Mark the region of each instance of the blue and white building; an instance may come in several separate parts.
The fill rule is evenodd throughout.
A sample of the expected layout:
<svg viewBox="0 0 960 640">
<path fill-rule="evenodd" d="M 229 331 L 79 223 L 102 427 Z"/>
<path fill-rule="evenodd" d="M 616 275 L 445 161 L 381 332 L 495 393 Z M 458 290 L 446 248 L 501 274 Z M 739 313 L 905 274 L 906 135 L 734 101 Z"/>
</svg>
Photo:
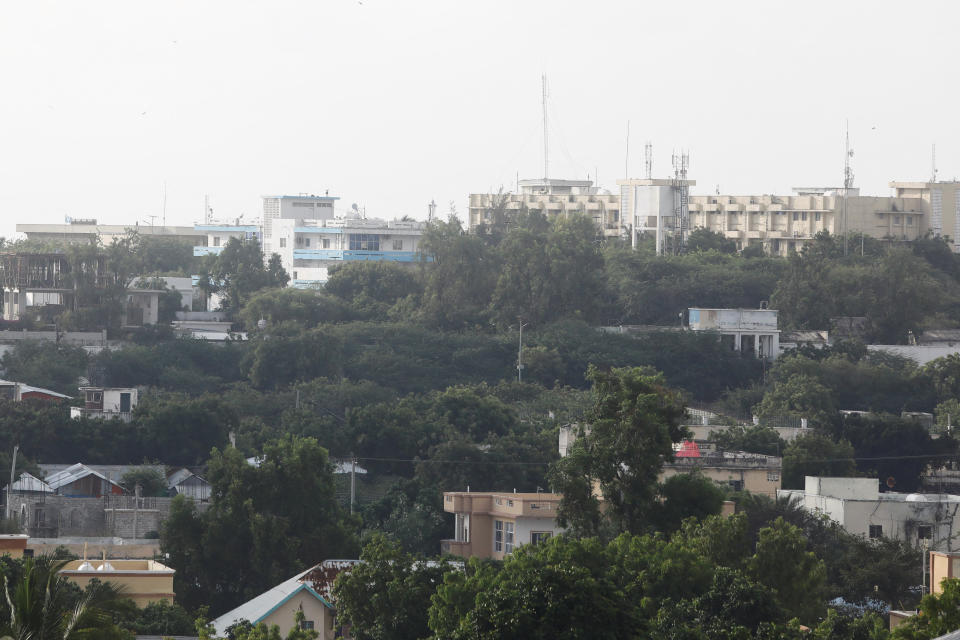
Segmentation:
<svg viewBox="0 0 960 640">
<path fill-rule="evenodd" d="M 350 261 L 386 261 L 404 263 L 413 263 L 419 260 L 420 241 L 425 227 L 423 222 L 407 220 L 389 220 L 367 218 L 355 208 L 345 214 L 334 214 L 335 197 L 329 196 L 300 195 L 296 196 L 264 196 L 263 246 L 265 255 L 276 253 L 280 255 L 283 266 L 291 278 L 291 286 L 306 288 L 320 286 L 327 282 L 330 267 Z"/>
<path fill-rule="evenodd" d="M 218 255 L 231 238 L 260 240 L 266 261 L 273 252 L 279 255 L 284 268 L 291 278 L 290 285 L 301 288 L 320 287 L 328 280 L 330 267 L 350 261 L 385 261 L 411 264 L 419 261 L 420 242 L 426 223 L 412 220 L 389 220 L 367 218 L 355 207 L 345 214 L 335 212 L 337 197 L 301 194 L 297 196 L 263 196 L 263 224 L 208 224 L 195 226 L 195 231 L 206 235 L 206 245 L 194 247 L 194 256 Z"/>
</svg>

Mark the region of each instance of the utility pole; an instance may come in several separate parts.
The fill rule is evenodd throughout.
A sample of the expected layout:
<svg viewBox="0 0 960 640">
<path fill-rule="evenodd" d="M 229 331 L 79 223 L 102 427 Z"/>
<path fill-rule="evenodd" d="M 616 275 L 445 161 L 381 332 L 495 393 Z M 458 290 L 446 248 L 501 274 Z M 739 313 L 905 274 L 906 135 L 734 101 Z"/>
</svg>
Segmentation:
<svg viewBox="0 0 960 640">
<path fill-rule="evenodd" d="M 5 510 L 5 519 L 10 519 L 10 511 L 12 492 L 12 486 L 15 480 L 15 472 L 17 455 L 19 447 L 20 446 L 16 445 L 14 447 L 10 475 L 10 481 L 8 486 L 6 507 Z"/>
<path fill-rule="evenodd" d="M 850 158 L 855 154 L 850 146 L 849 129 L 849 122 L 847 119 L 846 123 L 845 146 L 844 186 L 842 194 L 843 231 L 844 235 L 844 255 L 848 255 L 848 228 L 847 199 L 849 191 L 853 186 L 854 180 L 854 175 L 851 167 Z"/>
<path fill-rule="evenodd" d="M 522 333 L 523 327 L 528 326 L 528 324 L 523 323 L 521 317 L 518 317 L 519 327 L 519 336 L 518 359 L 517 369 L 518 373 L 518 383 L 522 383 L 522 373 L 524 366 L 522 363 Z"/>
<path fill-rule="evenodd" d="M 357 458 L 351 455 L 351 473 L 350 506 L 350 510 L 351 516 L 354 512 L 355 492 L 356 483 L 355 482 L 356 476 L 356 472 Z"/>
</svg>

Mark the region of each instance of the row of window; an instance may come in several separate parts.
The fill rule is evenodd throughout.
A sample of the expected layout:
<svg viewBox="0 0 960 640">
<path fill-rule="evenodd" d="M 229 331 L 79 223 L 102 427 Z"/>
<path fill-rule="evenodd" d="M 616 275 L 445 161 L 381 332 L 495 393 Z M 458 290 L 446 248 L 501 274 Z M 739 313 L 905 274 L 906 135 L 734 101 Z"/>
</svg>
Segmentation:
<svg viewBox="0 0 960 640">
<path fill-rule="evenodd" d="M 918 539 L 932 539 L 932 525 L 917 525 L 917 535 Z M 871 539 L 881 538 L 883 535 L 883 529 L 882 525 L 869 525 L 868 534 Z"/>
<path fill-rule="evenodd" d="M 513 522 L 507 522 L 500 520 L 494 520 L 494 551 L 509 554 L 514 550 L 515 542 L 515 526 Z M 535 546 L 543 543 L 552 537 L 552 532 L 546 531 L 532 531 L 530 535 L 530 544 Z"/>
</svg>

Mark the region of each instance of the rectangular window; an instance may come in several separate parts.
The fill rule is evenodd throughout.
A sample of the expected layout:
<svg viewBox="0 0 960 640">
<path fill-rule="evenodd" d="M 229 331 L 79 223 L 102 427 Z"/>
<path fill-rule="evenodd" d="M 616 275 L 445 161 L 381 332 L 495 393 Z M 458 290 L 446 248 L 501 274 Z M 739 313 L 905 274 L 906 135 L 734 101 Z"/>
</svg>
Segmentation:
<svg viewBox="0 0 960 640">
<path fill-rule="evenodd" d="M 806 221 L 807 219 L 807 212 L 802 212 L 801 217 L 802 221 Z"/>
<path fill-rule="evenodd" d="M 737 491 L 743 491 L 743 482 L 740 480 L 728 480 L 728 484 L 732 490 Z"/>
<path fill-rule="evenodd" d="M 535 546 L 539 545 L 543 543 L 547 540 L 552 537 L 552 532 L 539 532 L 535 531 L 531 533 L 531 544 Z"/>
<path fill-rule="evenodd" d="M 310 238 L 306 238 L 304 241 L 305 248 L 306 247 L 310 247 Z"/>
<path fill-rule="evenodd" d="M 897 215 L 898 216 L 894 216 L 894 224 L 899 225 L 901 222 L 901 216 Z"/>
<path fill-rule="evenodd" d="M 869 525 L 869 538 L 874 539 L 882 537 L 883 534 L 882 525 Z"/>
<path fill-rule="evenodd" d="M 393 250 L 396 251 L 401 251 L 403 248 L 403 243 L 402 239 L 394 239 L 393 242 Z"/>
<path fill-rule="evenodd" d="M 380 251 L 380 236 L 376 234 L 350 234 L 349 243 L 349 249 L 352 251 Z"/>
<path fill-rule="evenodd" d="M 913 224 L 913 217 L 912 215 L 908 215 L 907 217 L 906 215 L 906 223 L 908 226 L 912 226 Z"/>
<path fill-rule="evenodd" d="M 775 481 L 779 481 L 780 479 L 780 474 L 775 472 L 768 472 L 767 475 L 767 480 L 772 482 Z"/>
<path fill-rule="evenodd" d="M 505 547 L 504 550 L 506 554 L 512 553 L 514 546 L 514 523 L 510 522 L 506 523 Z"/>
<path fill-rule="evenodd" d="M 820 220 L 821 222 L 821 214 L 820 212 L 816 212 L 815 215 L 815 221 L 819 222 Z"/>
<path fill-rule="evenodd" d="M 280 238 L 279 241 L 279 245 L 281 248 L 285 248 L 286 246 L 286 238 Z"/>
<path fill-rule="evenodd" d="M 213 246 L 218 248 L 221 244 L 221 239 L 218 235 L 213 238 Z"/>
<path fill-rule="evenodd" d="M 797 212 L 793 212 L 793 217 L 792 215 L 793 221 L 798 221 L 799 219 L 799 213 Z"/>
<path fill-rule="evenodd" d="M 120 393 L 120 411 L 123 413 L 127 413 L 131 411 L 131 393 L 127 392 Z"/>
<path fill-rule="evenodd" d="M 293 280 L 297 280 L 298 279 L 298 275 L 297 271 L 293 271 Z"/>
<path fill-rule="evenodd" d="M 301 622 L 301 629 L 304 630 L 314 630 L 315 626 L 314 625 L 314 621 L 310 620 L 304 620 L 302 621 Z"/>
<path fill-rule="evenodd" d="M 330 247 L 330 239 L 325 238 L 321 240 L 322 244 L 322 248 L 327 249 L 331 248 Z"/>
<path fill-rule="evenodd" d="M 919 525 L 917 529 L 918 535 L 918 539 L 924 540 L 924 539 L 928 540 L 932 538 L 932 525 Z"/>
<path fill-rule="evenodd" d="M 296 243 L 298 246 L 302 246 L 303 242 L 303 237 L 298 235 L 297 237 L 296 235 Z"/>
<path fill-rule="evenodd" d="M 495 520 L 494 551 L 499 552 L 503 551 L 503 521 Z"/>
</svg>

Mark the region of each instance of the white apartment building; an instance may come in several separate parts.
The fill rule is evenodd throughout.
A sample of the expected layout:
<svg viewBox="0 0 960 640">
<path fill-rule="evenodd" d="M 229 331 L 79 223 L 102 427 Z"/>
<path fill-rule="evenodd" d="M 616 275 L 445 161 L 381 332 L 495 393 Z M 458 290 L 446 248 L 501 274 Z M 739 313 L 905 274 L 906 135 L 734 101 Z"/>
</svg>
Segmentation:
<svg viewBox="0 0 960 640">
<path fill-rule="evenodd" d="M 195 225 L 194 229 L 199 234 L 203 234 L 204 244 L 193 246 L 193 253 L 195 257 L 201 257 L 209 255 L 219 255 L 231 239 L 248 240 L 254 239 L 261 240 L 261 227 L 257 225 L 243 225 L 205 224 L 203 225 Z"/>
<path fill-rule="evenodd" d="M 475 193 L 469 195 L 468 228 L 473 231 L 482 226 L 493 224 L 493 209 L 501 204 L 508 219 L 524 208 L 551 216 L 562 214 L 582 213 L 590 217 L 606 237 L 618 237 L 623 235 L 619 196 L 599 189 L 588 180 L 532 179 L 518 181 L 519 193 L 492 194 L 488 193 Z"/>
<path fill-rule="evenodd" d="M 687 310 L 689 328 L 694 331 L 710 331 L 718 333 L 722 342 L 728 345 L 730 349 L 752 357 L 768 360 L 776 359 L 780 353 L 778 322 L 778 311 L 769 309 L 713 309 L 691 308 Z"/>
<path fill-rule="evenodd" d="M 369 219 L 353 213 L 346 216 L 326 219 L 279 218 L 272 221 L 274 252 L 280 255 L 283 266 L 291 278 L 291 286 L 303 288 L 323 285 L 328 280 L 330 267 L 350 261 L 385 261 L 411 264 L 419 261 L 420 240 L 426 225 L 420 221 Z"/>
<path fill-rule="evenodd" d="M 334 210 L 335 202 L 340 198 L 327 195 L 319 196 L 309 194 L 302 194 L 295 196 L 284 195 L 268 196 L 263 196 L 262 242 L 264 254 L 268 256 L 272 253 L 280 253 L 280 248 L 274 225 L 275 221 L 282 219 L 303 220 L 327 220 L 335 217 Z"/>
<path fill-rule="evenodd" d="M 825 515 L 851 533 L 870 538 L 884 537 L 901 540 L 913 545 L 928 544 L 931 549 L 951 551 L 960 549 L 955 535 L 960 529 L 960 496 L 947 494 L 908 494 L 879 491 L 879 481 L 874 478 L 843 478 L 806 476 L 804 490 L 780 490 L 777 496 L 793 498 L 805 509 L 819 515 Z"/>
</svg>

